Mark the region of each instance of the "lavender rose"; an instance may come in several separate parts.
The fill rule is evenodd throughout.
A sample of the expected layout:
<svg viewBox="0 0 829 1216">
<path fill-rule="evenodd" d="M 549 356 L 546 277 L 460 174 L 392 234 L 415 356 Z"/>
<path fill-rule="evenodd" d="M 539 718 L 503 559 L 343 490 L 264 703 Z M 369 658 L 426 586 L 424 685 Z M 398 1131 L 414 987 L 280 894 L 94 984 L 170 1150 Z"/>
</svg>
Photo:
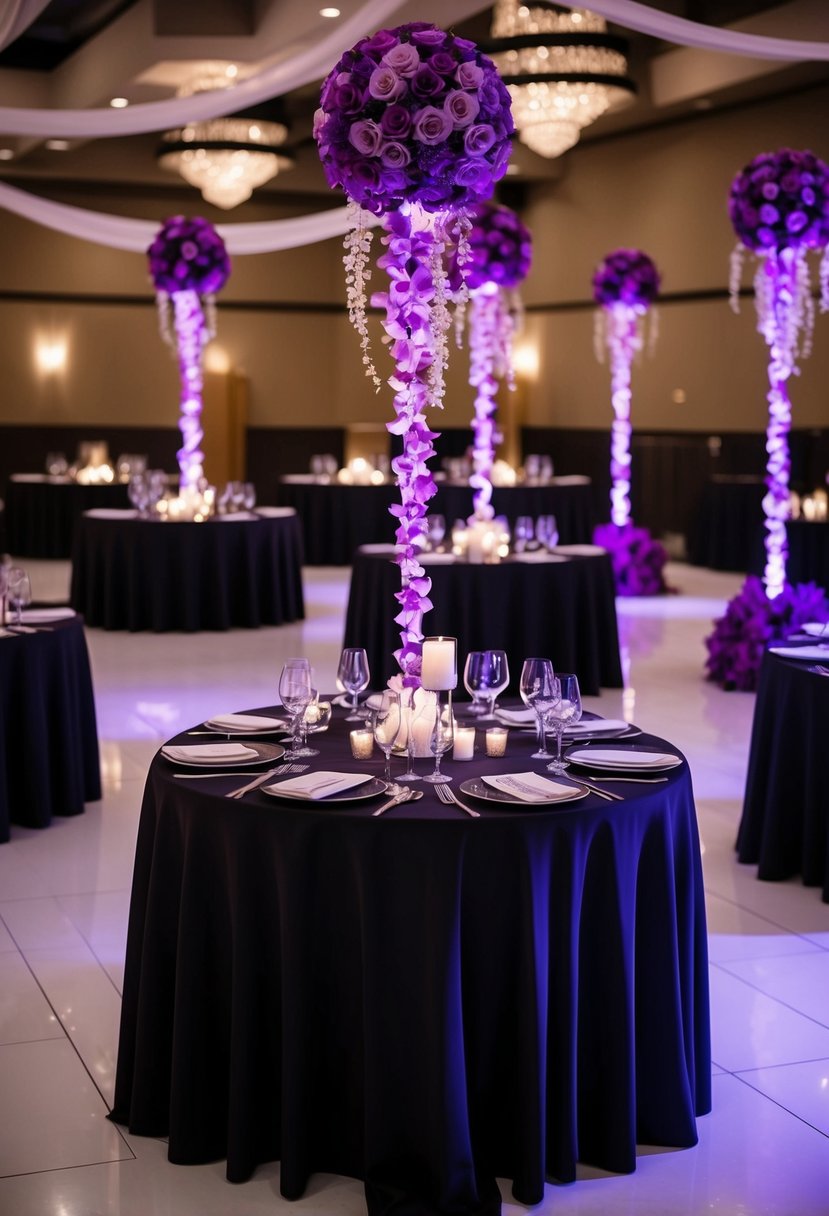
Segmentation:
<svg viewBox="0 0 829 1216">
<path fill-rule="evenodd" d="M 355 149 L 364 156 L 371 157 L 376 156 L 383 141 L 382 131 L 379 126 L 373 121 L 369 119 L 358 121 L 352 125 L 349 134 L 349 140 Z"/>
<path fill-rule="evenodd" d="M 405 82 L 394 71 L 390 66 L 380 66 L 374 71 L 369 79 L 368 90 L 371 97 L 380 101 L 394 101 L 406 92 Z"/>
<path fill-rule="evenodd" d="M 447 139 L 453 128 L 451 120 L 444 111 L 433 106 L 425 106 L 417 115 L 414 122 L 413 135 L 415 140 L 428 145 L 436 145 Z"/>
<path fill-rule="evenodd" d="M 411 43 L 399 43 L 389 49 L 382 57 L 382 62 L 394 70 L 397 75 L 404 78 L 408 78 L 414 75 L 421 63 L 419 52 Z"/>
<path fill-rule="evenodd" d="M 455 129 L 461 129 L 469 126 L 478 115 L 480 108 L 477 98 L 473 95 L 460 90 L 456 90 L 449 93 L 444 101 L 444 109 L 451 119 Z"/>
</svg>

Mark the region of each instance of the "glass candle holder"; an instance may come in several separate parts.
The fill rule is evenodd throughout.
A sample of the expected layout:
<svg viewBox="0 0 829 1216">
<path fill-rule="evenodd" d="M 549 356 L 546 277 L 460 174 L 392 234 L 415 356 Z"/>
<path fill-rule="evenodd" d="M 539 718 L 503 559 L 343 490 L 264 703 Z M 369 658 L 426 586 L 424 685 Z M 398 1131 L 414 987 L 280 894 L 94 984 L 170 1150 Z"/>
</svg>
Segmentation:
<svg viewBox="0 0 829 1216">
<path fill-rule="evenodd" d="M 355 759 L 363 760 L 367 760 L 371 758 L 373 752 L 374 742 L 373 730 L 369 729 L 359 729 L 350 731 L 349 736 L 352 754 Z"/>
<path fill-rule="evenodd" d="M 505 728 L 499 727 L 493 727 L 486 730 L 486 754 L 490 757 L 503 757 L 506 753 L 506 748 L 509 731 Z"/>
<path fill-rule="evenodd" d="M 453 760 L 460 761 L 472 761 L 474 752 L 475 732 L 474 727 L 456 725 L 454 735 Z"/>
</svg>

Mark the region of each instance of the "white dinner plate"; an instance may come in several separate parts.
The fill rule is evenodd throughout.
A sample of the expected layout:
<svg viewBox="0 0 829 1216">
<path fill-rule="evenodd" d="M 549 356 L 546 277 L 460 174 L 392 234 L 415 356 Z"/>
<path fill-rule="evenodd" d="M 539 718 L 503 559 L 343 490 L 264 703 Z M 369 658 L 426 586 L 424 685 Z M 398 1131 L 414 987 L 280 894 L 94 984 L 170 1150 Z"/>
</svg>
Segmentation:
<svg viewBox="0 0 829 1216">
<path fill-rule="evenodd" d="M 462 793 L 486 802 L 513 807 L 517 809 L 532 810 L 536 808 L 569 803 L 586 797 L 589 791 L 583 786 L 573 787 L 571 793 L 556 796 L 545 799 L 523 800 L 489 786 L 480 778 L 471 778 L 461 783 L 459 788 Z"/>
<path fill-rule="evenodd" d="M 215 755 L 197 756 L 197 749 L 212 753 L 216 745 L 211 744 L 201 745 L 166 745 L 161 748 L 161 753 L 169 762 L 179 766 L 199 768 L 226 768 L 245 767 L 269 764 L 281 758 L 286 751 L 280 744 L 249 742 L 244 747 L 256 753 L 255 755 L 229 759 Z M 186 759 L 168 755 L 168 747 L 192 747 L 192 751 Z"/>
<path fill-rule="evenodd" d="M 43 608 L 22 610 L 22 623 L 29 624 L 49 623 L 55 621 L 73 619 L 76 615 L 75 611 L 68 607 Z"/>
<path fill-rule="evenodd" d="M 258 725 L 266 715 L 251 716 L 240 714 L 228 714 L 226 723 L 222 724 L 218 719 L 210 719 L 203 724 L 205 728 L 219 735 L 232 736 L 237 735 L 246 736 L 267 736 L 278 733 L 287 733 L 290 729 L 290 724 L 283 719 L 271 718 L 269 725 Z M 245 718 L 251 719 L 246 723 Z"/>
<path fill-rule="evenodd" d="M 674 755 L 671 759 L 658 760 L 657 757 L 669 757 L 669 753 L 645 747 L 599 747 L 587 750 L 577 743 L 567 749 L 566 756 L 570 762 L 582 768 L 606 772 L 614 771 L 621 772 L 629 770 L 652 772 L 664 772 L 682 765 L 682 758 Z"/>
<path fill-rule="evenodd" d="M 358 802 L 375 798 L 385 793 L 388 788 L 387 782 L 379 778 L 372 778 L 365 783 L 329 797 L 313 798 L 309 795 L 289 794 L 282 790 L 279 782 L 261 787 L 262 792 L 285 801 L 298 802 L 304 805 L 315 806 L 322 806 Z"/>
<path fill-rule="evenodd" d="M 810 636 L 829 639 L 829 622 L 809 622 L 802 625 L 802 631 Z"/>
</svg>

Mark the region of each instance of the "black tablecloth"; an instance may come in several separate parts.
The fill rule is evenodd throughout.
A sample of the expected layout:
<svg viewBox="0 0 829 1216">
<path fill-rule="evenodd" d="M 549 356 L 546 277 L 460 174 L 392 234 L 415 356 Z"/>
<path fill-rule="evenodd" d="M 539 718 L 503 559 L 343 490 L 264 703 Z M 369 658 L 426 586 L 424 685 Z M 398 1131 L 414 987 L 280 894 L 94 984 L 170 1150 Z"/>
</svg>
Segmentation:
<svg viewBox="0 0 829 1216">
<path fill-rule="evenodd" d="M 128 506 L 128 487 L 124 485 L 83 485 L 70 481 L 61 481 L 38 475 L 23 475 L 22 481 L 13 475 L 6 490 L 6 545 L 14 556 L 57 560 L 70 558 L 76 525 L 83 511 L 95 508 L 119 508 Z"/>
<path fill-rule="evenodd" d="M 758 878 L 768 880 L 783 880 L 800 873 L 805 884 L 822 887 L 824 901 L 829 902 L 829 793 L 827 789 L 827 725 L 829 721 L 829 678 L 810 671 L 810 662 L 791 660 L 766 653 L 761 666 L 752 733 L 744 807 L 737 840 L 739 861 L 758 865 Z"/>
<path fill-rule="evenodd" d="M 360 544 L 393 543 L 397 522 L 389 513 L 389 505 L 400 501 L 400 492 L 394 484 L 378 486 L 352 486 L 283 479 L 279 487 L 279 502 L 297 509 L 303 526 L 305 561 L 311 565 L 348 565 Z M 495 512 L 507 516 L 511 524 L 518 515 L 556 514 L 561 543 L 583 543 L 591 539 L 594 521 L 591 484 L 553 484 L 549 485 L 496 488 L 492 497 Z M 455 518 L 466 518 L 472 513 L 472 492 L 469 487 L 441 484 L 428 509 L 445 516 L 448 529 Z"/>
<path fill-rule="evenodd" d="M 140 1135 L 169 1136 L 169 1160 L 185 1165 L 226 1157 L 229 1180 L 245 1181 L 261 1162 L 279 1158 L 282 1195 L 297 1199 L 313 1173 L 323 1171 L 363 1178 L 371 1216 L 493 1215 L 501 1211 L 496 1176 L 512 1178 L 519 1203 L 539 1203 L 547 1176 L 572 1182 L 577 1160 L 622 1173 L 636 1168 L 636 1143 L 691 1147 L 697 1140 L 695 1117 L 711 1107 L 705 916 L 698 837 L 690 775 L 685 764 L 663 786 L 625 786 L 625 803 L 588 798 L 556 810 L 485 809 L 477 821 L 440 803 L 427 785 L 423 800 L 374 819 L 374 802 L 335 807 L 288 804 L 257 791 L 236 802 L 222 797 L 240 778 L 189 781 L 173 778 L 174 767 L 157 756 L 149 772 L 140 821 L 130 917 L 113 1119 Z M 529 758 L 533 737 L 514 734 L 505 761 L 443 762 L 457 782 L 474 773 L 543 770 Z M 322 750 L 314 767 L 354 771 L 339 710 L 329 733 L 313 737 Z M 378 775 L 383 762 L 377 758 L 359 767 Z"/>
<path fill-rule="evenodd" d="M 67 816 L 83 813 L 84 803 L 101 797 L 97 731 L 89 662 L 82 620 L 75 618 L 34 633 L 0 638 L 0 842 L 9 841 L 11 823 L 33 828 L 45 828 L 56 815 Z"/>
<path fill-rule="evenodd" d="M 105 519 L 84 515 L 79 522 L 72 567 L 71 604 L 85 616 L 88 625 L 112 629 L 167 631 L 225 630 L 232 627 L 255 627 L 280 624 L 304 618 L 301 572 L 302 551 L 300 530 L 296 516 L 168 523 L 133 519 Z"/>
<path fill-rule="evenodd" d="M 463 562 L 425 567 L 431 580 L 433 609 L 424 617 L 424 632 L 458 637 L 459 665 L 471 649 L 504 649 L 507 653 L 514 692 L 525 657 L 540 656 L 551 658 L 556 669 L 577 673 L 583 694 L 597 695 L 602 687 L 623 687 L 612 566 L 607 554 L 546 563 L 505 561 L 497 565 L 473 565 Z M 399 567 L 387 557 L 359 553 L 354 559 L 347 610 L 344 645 L 366 647 L 373 684 L 381 684 L 398 670 L 393 652 L 400 646 L 399 627 L 393 620 L 399 609 L 394 593 L 400 589 Z"/>
<path fill-rule="evenodd" d="M 795 520 L 786 524 L 789 549 L 787 564 L 787 579 L 791 584 L 814 582 L 821 586 L 829 593 L 829 522 Z"/>
<path fill-rule="evenodd" d="M 688 538 L 689 561 L 693 564 L 719 570 L 745 572 L 751 568 L 751 557 L 757 531 L 763 520 L 762 501 L 766 492 L 763 478 L 750 476 L 722 476 L 713 477 L 706 484 Z"/>
</svg>

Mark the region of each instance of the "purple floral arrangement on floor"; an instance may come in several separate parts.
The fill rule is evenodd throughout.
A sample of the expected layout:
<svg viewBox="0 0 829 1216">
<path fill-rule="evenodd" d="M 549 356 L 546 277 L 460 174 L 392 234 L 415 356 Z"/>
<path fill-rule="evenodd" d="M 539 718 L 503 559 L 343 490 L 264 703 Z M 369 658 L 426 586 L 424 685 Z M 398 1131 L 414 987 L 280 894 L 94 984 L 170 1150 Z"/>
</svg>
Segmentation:
<svg viewBox="0 0 829 1216">
<path fill-rule="evenodd" d="M 607 256 L 596 269 L 592 282 L 595 301 L 605 307 L 621 304 L 644 310 L 656 300 L 660 283 L 660 275 L 652 259 L 642 251 L 634 249 L 618 249 Z"/>
<path fill-rule="evenodd" d="M 821 588 L 813 584 L 786 585 L 780 594 L 770 600 L 761 581 L 757 576 L 749 576 L 738 594 L 728 603 L 725 614 L 715 622 L 713 632 L 706 640 L 708 655 L 706 666 L 707 678 L 727 690 L 752 691 L 756 689 L 762 658 L 769 646 L 780 643 L 807 623 L 829 621 L 829 601 Z"/>
<path fill-rule="evenodd" d="M 199 217 L 176 216 L 166 220 L 147 251 L 150 274 L 157 291 L 169 293 L 190 290 L 204 296 L 213 295 L 223 287 L 230 273 L 231 265 L 223 239 L 209 222 Z"/>
<path fill-rule="evenodd" d="M 593 538 L 596 544 L 608 550 L 612 562 L 617 595 L 627 597 L 663 594 L 668 589 L 664 579 L 664 567 L 667 561 L 667 553 L 663 545 L 652 537 L 647 529 L 637 527 L 630 523 L 620 526 L 610 522 L 596 527 Z"/>
</svg>

